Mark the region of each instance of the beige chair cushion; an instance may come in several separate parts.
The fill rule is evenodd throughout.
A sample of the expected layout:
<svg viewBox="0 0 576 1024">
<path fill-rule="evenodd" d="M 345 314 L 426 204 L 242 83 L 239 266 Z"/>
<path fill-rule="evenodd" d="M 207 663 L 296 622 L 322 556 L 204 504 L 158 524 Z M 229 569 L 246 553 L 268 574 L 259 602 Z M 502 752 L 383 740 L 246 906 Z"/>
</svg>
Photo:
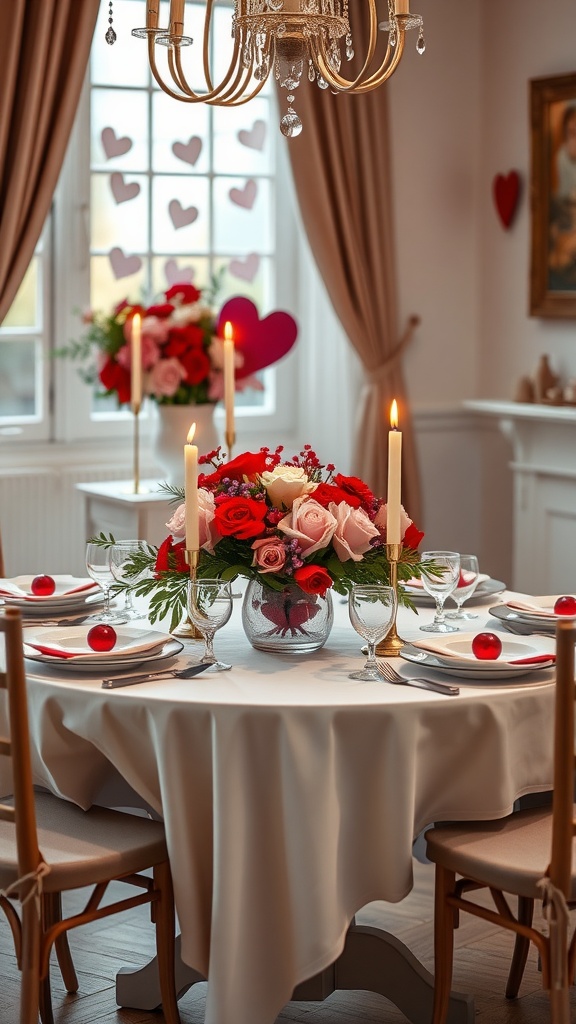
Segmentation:
<svg viewBox="0 0 576 1024">
<path fill-rule="evenodd" d="M 551 813 L 549 808 L 538 808 L 517 812 L 504 819 L 486 822 L 469 822 L 436 827 L 426 832 L 427 854 L 431 860 L 458 874 L 512 894 L 541 899 L 543 893 L 537 887 L 537 883 L 545 874 L 549 862 L 551 845 Z M 572 899 L 576 898 L 576 856 L 573 852 L 572 883 Z"/>
<path fill-rule="evenodd" d="M 37 793 L 35 797 L 39 846 L 46 863 L 52 868 L 42 884 L 46 892 L 65 890 L 96 883 L 153 866 L 168 857 L 162 823 L 125 813 L 94 807 L 85 812 L 71 803 L 46 793 Z M 0 888 L 5 888 L 18 878 L 14 825 L 0 820 Z"/>
</svg>

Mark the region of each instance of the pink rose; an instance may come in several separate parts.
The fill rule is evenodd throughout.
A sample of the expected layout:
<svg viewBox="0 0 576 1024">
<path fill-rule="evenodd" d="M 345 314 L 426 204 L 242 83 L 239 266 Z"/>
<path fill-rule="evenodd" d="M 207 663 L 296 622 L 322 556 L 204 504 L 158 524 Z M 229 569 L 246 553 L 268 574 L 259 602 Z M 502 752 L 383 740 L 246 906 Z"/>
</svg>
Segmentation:
<svg viewBox="0 0 576 1024">
<path fill-rule="evenodd" d="M 362 560 L 363 554 L 371 548 L 371 539 L 379 536 L 379 531 L 362 508 L 352 508 L 344 502 L 337 503 L 330 503 L 329 510 L 336 518 L 337 524 L 333 537 L 333 545 L 339 560 L 343 562 L 349 559 L 356 561 Z"/>
<path fill-rule="evenodd" d="M 329 544 L 337 525 L 337 521 L 330 511 L 324 508 L 312 498 L 304 495 L 295 499 L 292 507 L 292 511 L 278 523 L 278 529 L 299 542 L 304 555 L 308 556 L 314 552 L 323 548 Z"/>
<path fill-rule="evenodd" d="M 254 555 L 252 565 L 258 567 L 260 573 L 281 572 L 285 564 L 286 558 L 286 553 L 283 541 L 275 536 L 255 540 L 252 545 Z"/>
<path fill-rule="evenodd" d="M 179 361 L 175 358 L 163 359 L 158 361 L 147 376 L 145 383 L 145 390 L 147 394 L 169 397 L 173 397 L 179 387 L 181 382 L 186 376 L 186 371 Z"/>
<path fill-rule="evenodd" d="M 141 352 L 143 369 L 146 371 L 151 369 L 158 361 L 160 354 L 159 347 L 151 337 L 144 335 L 141 340 Z M 132 355 L 131 342 L 125 345 L 117 352 L 116 357 L 117 362 L 130 372 Z"/>
<path fill-rule="evenodd" d="M 215 508 L 214 495 L 203 488 L 198 488 L 199 517 L 199 546 L 213 555 L 215 546 L 221 538 L 214 524 L 214 512 Z M 186 531 L 185 522 L 185 503 L 181 503 L 177 508 L 166 525 L 175 540 L 184 540 Z"/>
<path fill-rule="evenodd" d="M 374 520 L 374 525 L 378 527 L 378 531 L 384 539 L 386 535 L 387 512 L 387 508 L 386 504 L 383 504 L 378 511 Z M 402 505 L 400 508 L 400 526 L 402 539 L 404 537 L 408 528 L 412 524 L 412 520 L 408 517 Z"/>
<path fill-rule="evenodd" d="M 165 525 L 175 540 L 182 540 L 185 536 L 185 503 L 181 503 L 177 508 L 168 522 Z"/>
</svg>

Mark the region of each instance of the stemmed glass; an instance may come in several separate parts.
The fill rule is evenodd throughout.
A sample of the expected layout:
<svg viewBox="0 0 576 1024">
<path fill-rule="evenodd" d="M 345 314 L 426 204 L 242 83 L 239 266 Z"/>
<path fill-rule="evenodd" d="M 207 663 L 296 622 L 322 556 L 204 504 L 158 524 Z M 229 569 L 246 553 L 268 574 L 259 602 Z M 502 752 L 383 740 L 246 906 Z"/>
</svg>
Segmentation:
<svg viewBox="0 0 576 1024">
<path fill-rule="evenodd" d="M 445 622 L 444 604 L 447 597 L 455 591 L 458 583 L 460 571 L 460 556 L 457 552 L 447 551 L 430 551 L 422 553 L 421 562 L 424 566 L 421 577 L 424 590 L 435 599 L 436 605 L 435 617 L 431 624 L 419 627 L 421 630 L 438 633 L 449 633 L 458 631 L 458 627 Z M 434 563 L 429 573 L 425 570 L 426 563 Z"/>
<path fill-rule="evenodd" d="M 216 670 L 221 671 L 231 669 L 231 665 L 219 661 L 214 654 L 213 643 L 215 632 L 229 621 L 232 611 L 232 596 L 230 583 L 217 579 L 205 579 L 192 579 L 188 585 L 188 612 L 191 620 L 203 635 L 205 643 L 205 648 L 201 661 L 213 666 Z"/>
<path fill-rule="evenodd" d="M 460 554 L 460 577 L 456 588 L 451 595 L 452 599 L 456 604 L 456 611 L 446 612 L 446 619 L 455 620 L 466 620 L 478 618 L 477 614 L 462 611 L 462 605 L 474 594 L 479 582 L 479 564 L 476 555 Z"/>
<path fill-rule="evenodd" d="M 350 673 L 349 678 L 364 681 L 381 681 L 382 677 L 378 669 L 375 657 L 375 645 L 385 637 L 393 621 L 396 609 L 396 596 L 394 588 L 380 585 L 354 584 L 349 595 L 349 614 L 351 623 L 360 636 L 368 642 L 368 657 L 363 669 Z"/>
<path fill-rule="evenodd" d="M 86 622 L 94 622 L 116 624 L 126 623 L 127 617 L 110 609 L 110 588 L 114 580 L 111 565 L 111 548 L 90 542 L 86 546 L 86 568 L 89 576 L 101 587 L 104 597 L 103 611 L 89 617 Z"/>
<path fill-rule="evenodd" d="M 114 579 L 118 582 L 130 584 L 134 584 L 140 575 L 128 574 L 126 570 L 132 559 L 132 556 L 142 549 L 143 541 L 133 539 L 129 540 L 117 541 L 111 548 L 111 569 Z M 133 595 L 131 589 L 125 589 L 124 594 L 125 600 L 124 613 L 128 621 L 144 617 L 144 613 L 135 608 L 133 604 Z"/>
</svg>

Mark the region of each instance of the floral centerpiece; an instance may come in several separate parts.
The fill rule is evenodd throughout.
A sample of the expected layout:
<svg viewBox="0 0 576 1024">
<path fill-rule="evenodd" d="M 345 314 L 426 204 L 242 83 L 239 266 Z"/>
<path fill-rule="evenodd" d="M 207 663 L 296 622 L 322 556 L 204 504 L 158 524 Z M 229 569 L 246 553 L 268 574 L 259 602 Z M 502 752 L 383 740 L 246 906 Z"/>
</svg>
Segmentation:
<svg viewBox="0 0 576 1024">
<path fill-rule="evenodd" d="M 390 583 L 390 568 L 386 553 L 386 506 L 360 478 L 340 474 L 332 464 L 322 465 L 309 445 L 288 461 L 282 461 L 282 447 L 244 453 L 225 463 L 219 449 L 199 458 L 200 465 L 213 469 L 198 476 L 200 547 L 197 576 L 234 581 L 239 575 L 260 582 L 268 595 L 272 629 L 286 632 L 300 629 L 297 620 L 289 617 L 294 604 L 285 597 L 290 592 L 309 596 L 308 606 L 334 591 L 345 596 L 354 583 Z M 185 557 L 185 504 L 179 504 L 167 525 L 170 532 L 158 549 L 152 547 L 134 557 L 130 573 L 135 591 L 150 596 L 150 621 L 171 614 L 172 629 L 185 611 L 189 569 Z M 398 567 L 399 582 L 421 575 L 418 549 L 423 535 L 403 511 L 403 545 Z M 281 622 L 273 608 L 272 594 L 283 593 Z M 399 600 L 412 606 L 407 594 L 399 587 Z M 177 488 L 168 488 L 176 501 L 185 495 Z"/>
<path fill-rule="evenodd" d="M 85 383 L 100 385 L 101 394 L 116 396 L 119 405 L 130 403 L 131 392 L 131 347 L 133 320 L 136 313 L 142 316 L 142 332 L 143 393 L 159 405 L 182 405 L 215 403 L 223 397 L 223 340 L 216 335 L 217 318 L 210 302 L 217 285 L 216 281 L 213 288 L 203 293 L 191 284 L 183 283 L 175 284 L 164 293 L 160 301 L 147 306 L 122 300 L 109 314 L 90 311 L 83 316 L 87 329 L 83 338 L 58 351 L 59 355 L 69 356 L 85 364 L 79 372 Z M 244 358 L 239 350 L 235 349 L 235 377 L 237 391 L 249 387 L 262 391 L 262 385 L 257 376 L 243 373 Z"/>
</svg>

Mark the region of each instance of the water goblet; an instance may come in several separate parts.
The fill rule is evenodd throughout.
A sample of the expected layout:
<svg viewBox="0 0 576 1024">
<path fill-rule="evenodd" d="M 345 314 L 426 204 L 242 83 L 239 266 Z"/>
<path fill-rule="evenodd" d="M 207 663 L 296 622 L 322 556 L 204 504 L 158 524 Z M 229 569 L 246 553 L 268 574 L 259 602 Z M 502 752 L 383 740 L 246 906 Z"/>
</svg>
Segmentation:
<svg viewBox="0 0 576 1024">
<path fill-rule="evenodd" d="M 110 588 L 114 580 L 111 565 L 111 548 L 95 543 L 89 542 L 86 547 L 86 568 L 89 576 L 101 587 L 104 598 L 103 610 L 89 617 L 86 622 L 92 622 L 116 624 L 121 624 L 127 621 L 126 617 L 110 608 Z"/>
<path fill-rule="evenodd" d="M 447 551 L 429 551 L 422 554 L 421 559 L 423 566 L 421 578 L 424 590 L 435 599 L 436 605 L 435 617 L 431 624 L 419 627 L 421 630 L 437 633 L 449 633 L 458 631 L 458 627 L 445 622 L 444 604 L 447 597 L 453 593 L 457 586 L 460 572 L 460 556 L 457 552 Z M 426 570 L 426 563 L 430 563 L 430 571 Z"/>
<path fill-rule="evenodd" d="M 476 555 L 460 554 L 460 577 L 456 588 L 450 597 L 456 604 L 456 611 L 446 612 L 445 619 L 456 620 L 466 620 L 479 618 L 477 614 L 462 611 L 462 605 L 474 594 L 479 582 L 479 565 Z"/>
<path fill-rule="evenodd" d="M 133 556 L 143 549 L 144 544 L 140 539 L 117 541 L 111 548 L 111 566 L 112 574 L 116 582 L 132 585 L 142 577 L 141 572 L 135 575 L 133 571 L 129 571 Z M 127 588 L 124 592 L 125 604 L 124 613 L 128 621 L 145 617 L 144 613 L 134 607 L 132 590 Z"/>
<path fill-rule="evenodd" d="M 393 621 L 396 610 L 396 594 L 394 588 L 375 584 L 354 584 L 349 595 L 349 612 L 350 620 L 355 630 L 368 644 L 368 657 L 363 669 L 350 673 L 349 678 L 364 681 L 381 681 L 382 677 L 378 669 L 375 657 L 375 647 L 387 634 Z"/>
<path fill-rule="evenodd" d="M 229 670 L 232 666 L 218 660 L 214 654 L 213 643 L 215 632 L 229 621 L 232 611 L 232 596 L 230 583 L 217 579 L 204 579 L 192 579 L 188 585 L 188 613 L 191 620 L 201 633 L 205 642 L 205 649 L 201 660 L 219 671 Z"/>
</svg>

